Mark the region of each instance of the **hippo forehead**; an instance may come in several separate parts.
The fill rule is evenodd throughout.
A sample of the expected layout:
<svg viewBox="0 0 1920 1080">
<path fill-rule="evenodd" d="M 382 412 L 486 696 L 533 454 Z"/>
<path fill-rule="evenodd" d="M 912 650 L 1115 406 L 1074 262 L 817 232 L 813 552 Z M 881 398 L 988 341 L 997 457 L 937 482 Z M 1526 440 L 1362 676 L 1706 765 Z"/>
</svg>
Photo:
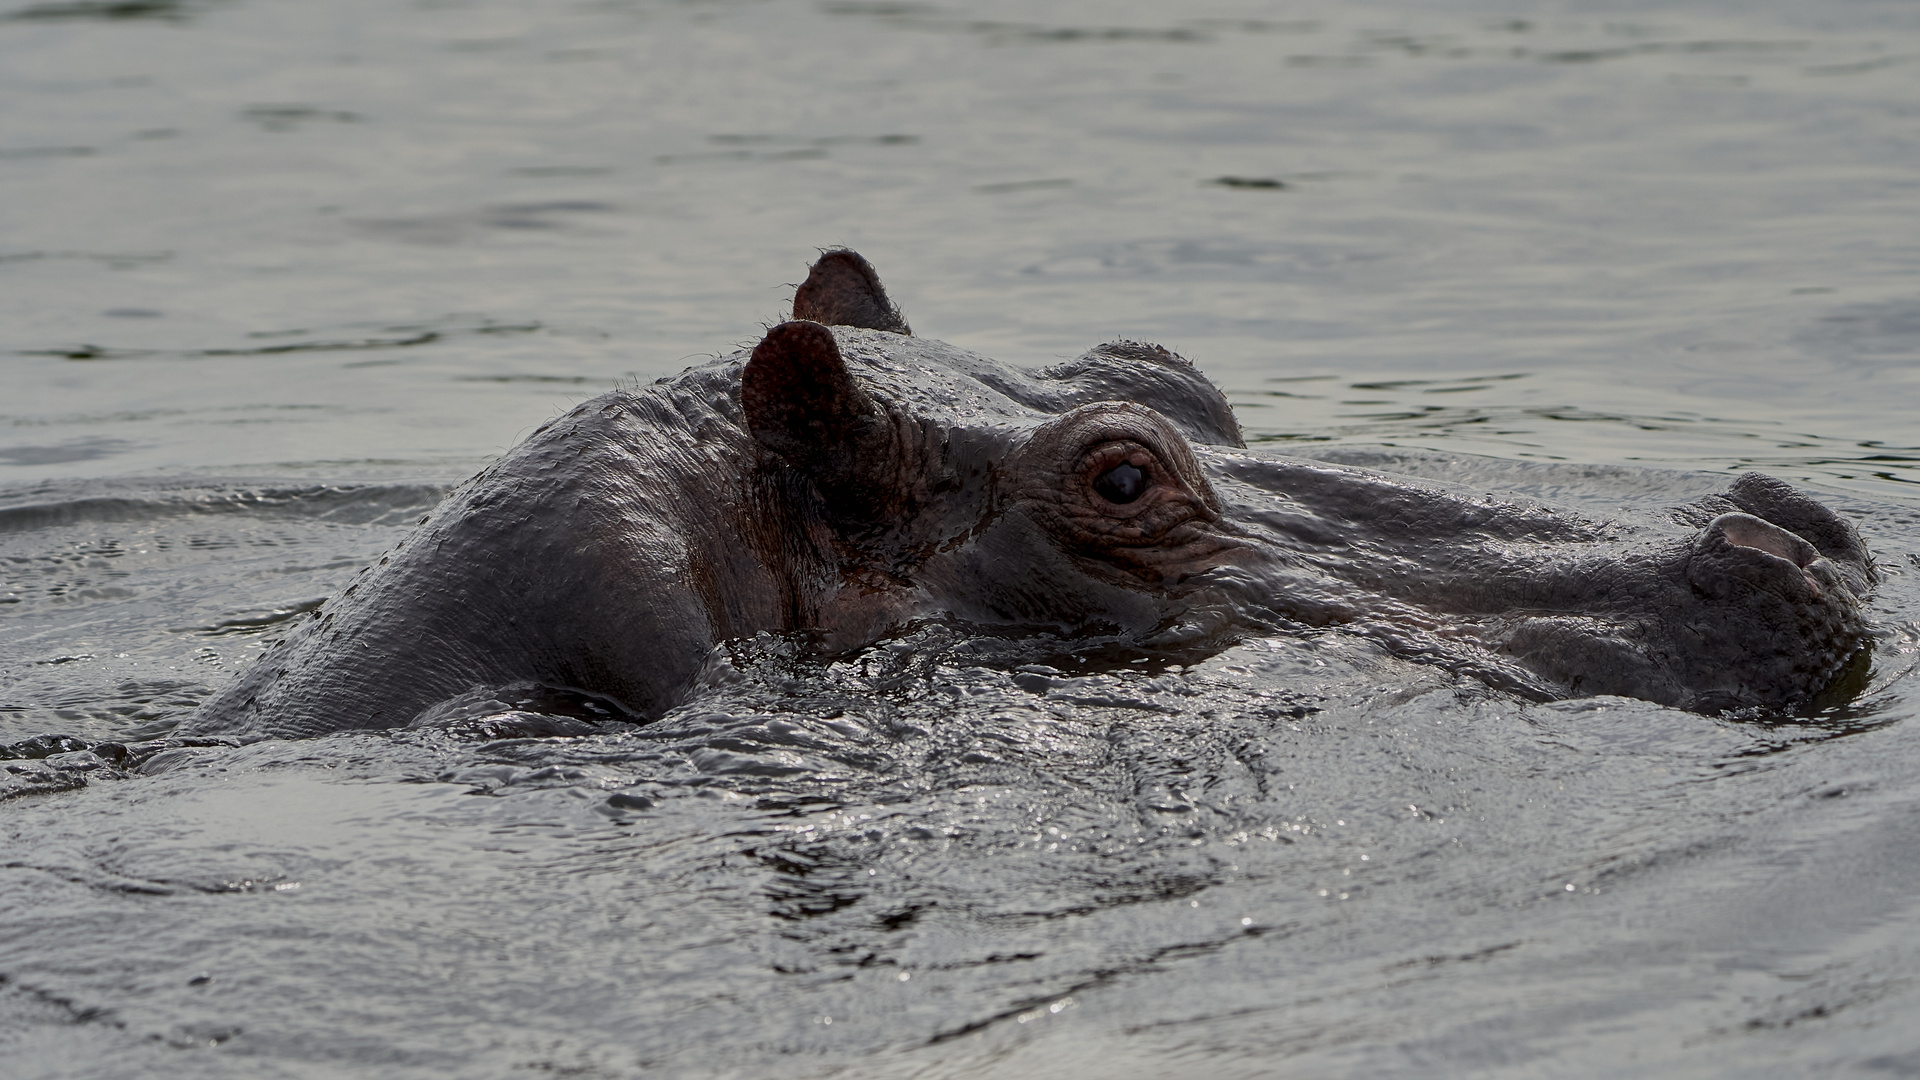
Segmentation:
<svg viewBox="0 0 1920 1080">
<path fill-rule="evenodd" d="M 1115 341 L 1075 358 L 1034 372 L 987 358 L 943 342 L 866 329 L 830 327 L 850 372 L 871 394 L 912 415 L 954 427 L 1030 427 L 1089 403 L 1122 401 L 1151 408 L 1170 422 L 1181 435 L 1198 443 L 1231 446 L 1245 445 L 1225 396 L 1187 361 L 1156 345 Z"/>
</svg>

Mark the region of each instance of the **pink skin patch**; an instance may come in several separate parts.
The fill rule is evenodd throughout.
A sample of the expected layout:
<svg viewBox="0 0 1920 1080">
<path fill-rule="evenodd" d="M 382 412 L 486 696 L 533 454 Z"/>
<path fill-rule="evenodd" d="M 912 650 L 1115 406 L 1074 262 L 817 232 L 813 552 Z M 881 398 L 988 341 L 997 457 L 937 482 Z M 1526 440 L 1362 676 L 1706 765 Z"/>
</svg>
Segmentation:
<svg viewBox="0 0 1920 1080">
<path fill-rule="evenodd" d="M 1803 542 L 1796 544 L 1796 538 L 1776 528 L 1754 519 L 1729 516 L 1721 521 L 1722 532 L 1729 543 L 1758 550 L 1782 559 L 1800 568 L 1804 578 L 1816 596 L 1823 595 L 1823 590 L 1806 568 L 1817 556 Z"/>
</svg>

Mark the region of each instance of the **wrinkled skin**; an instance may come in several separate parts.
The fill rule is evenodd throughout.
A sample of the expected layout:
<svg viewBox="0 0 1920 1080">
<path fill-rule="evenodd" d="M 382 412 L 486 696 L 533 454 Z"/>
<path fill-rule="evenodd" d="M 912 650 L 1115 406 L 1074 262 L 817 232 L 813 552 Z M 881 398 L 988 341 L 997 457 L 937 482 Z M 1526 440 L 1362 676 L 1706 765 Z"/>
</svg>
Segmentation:
<svg viewBox="0 0 1920 1080">
<path fill-rule="evenodd" d="M 861 646 L 919 619 L 946 618 L 985 628 L 1118 635 L 1143 647 L 1224 647 L 1245 634 L 1337 625 L 1531 697 L 1616 693 L 1699 710 L 1792 706 L 1827 687 L 1863 642 L 1862 607 L 1876 574 L 1855 530 L 1811 498 L 1759 473 L 1654 522 L 1605 522 L 1331 464 L 1248 453 L 1224 397 L 1186 361 L 1157 346 L 1119 342 L 1034 374 L 913 336 L 863 258 L 827 252 L 795 295 L 794 320 L 774 327 L 754 349 L 639 390 L 607 393 L 558 418 L 449 496 L 415 533 L 202 708 L 185 733 L 309 734 L 434 722 L 476 688 L 535 685 L 580 693 L 643 718 L 683 700 L 716 643 L 765 631 L 809 631 L 830 651 Z"/>
</svg>

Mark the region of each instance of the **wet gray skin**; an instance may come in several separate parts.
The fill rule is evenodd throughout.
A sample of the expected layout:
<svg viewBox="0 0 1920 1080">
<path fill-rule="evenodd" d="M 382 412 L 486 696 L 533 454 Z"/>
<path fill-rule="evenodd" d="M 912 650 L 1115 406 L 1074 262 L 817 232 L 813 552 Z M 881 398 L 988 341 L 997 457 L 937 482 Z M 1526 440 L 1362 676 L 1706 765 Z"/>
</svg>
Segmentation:
<svg viewBox="0 0 1920 1080">
<path fill-rule="evenodd" d="M 536 685 L 585 694 L 642 717 L 656 716 L 688 695 L 716 643 L 764 632 L 811 631 L 826 650 L 856 648 L 924 618 L 1115 639 L 1149 650 L 1219 649 L 1247 634 L 1336 625 L 1530 697 L 1619 694 L 1702 711 L 1801 703 L 1832 683 L 1863 642 L 1861 607 L 1876 580 L 1871 558 L 1852 527 L 1806 495 L 1759 473 L 1660 519 L 1602 521 L 1337 465 L 1249 453 L 1225 399 L 1190 363 L 1156 345 L 1116 342 L 1049 369 L 1028 373 L 911 333 L 866 261 L 850 251 L 826 252 L 795 295 L 793 320 L 772 328 L 755 348 L 636 391 L 606 393 L 557 418 L 449 496 L 414 533 L 202 708 L 181 733 L 299 735 L 444 722 L 499 687 Z"/>
</svg>

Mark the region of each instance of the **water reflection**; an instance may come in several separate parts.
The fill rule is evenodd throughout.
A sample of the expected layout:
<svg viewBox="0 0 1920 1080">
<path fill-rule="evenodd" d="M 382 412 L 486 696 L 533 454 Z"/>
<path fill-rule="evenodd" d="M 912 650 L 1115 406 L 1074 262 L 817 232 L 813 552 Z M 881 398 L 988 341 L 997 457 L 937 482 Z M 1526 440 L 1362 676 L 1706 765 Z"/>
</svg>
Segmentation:
<svg viewBox="0 0 1920 1080">
<path fill-rule="evenodd" d="M 57 445 L 47 446 L 24 445 L 0 446 L 0 462 L 9 465 L 40 465 L 63 464 L 96 460 L 116 454 L 132 448 L 133 444 L 125 440 L 95 437 L 70 440 Z"/>
<path fill-rule="evenodd" d="M 1755 469 L 1802 481 L 1846 481 L 1870 491 L 1880 484 L 1920 484 L 1920 446 L 1889 446 L 1878 440 L 1859 440 L 1790 429 L 1780 419 L 1675 413 L 1635 414 L 1577 406 L 1514 403 L 1460 404 L 1432 402 L 1429 395 L 1497 394 L 1501 384 L 1529 378 L 1529 372 L 1441 379 L 1344 381 L 1334 376 L 1307 376 L 1267 380 L 1290 388 L 1240 392 L 1230 395 L 1251 443 L 1316 456 L 1319 447 L 1378 446 L 1556 461 L 1585 461 L 1730 471 Z M 1294 417 L 1306 422 L 1290 431 L 1286 422 Z"/>
<path fill-rule="evenodd" d="M 0 18 L 29 21 L 104 20 L 111 21 L 153 19 L 170 21 L 183 19 L 201 5 L 183 0 L 74 0 L 74 2 L 36 4 L 9 12 Z"/>
</svg>

